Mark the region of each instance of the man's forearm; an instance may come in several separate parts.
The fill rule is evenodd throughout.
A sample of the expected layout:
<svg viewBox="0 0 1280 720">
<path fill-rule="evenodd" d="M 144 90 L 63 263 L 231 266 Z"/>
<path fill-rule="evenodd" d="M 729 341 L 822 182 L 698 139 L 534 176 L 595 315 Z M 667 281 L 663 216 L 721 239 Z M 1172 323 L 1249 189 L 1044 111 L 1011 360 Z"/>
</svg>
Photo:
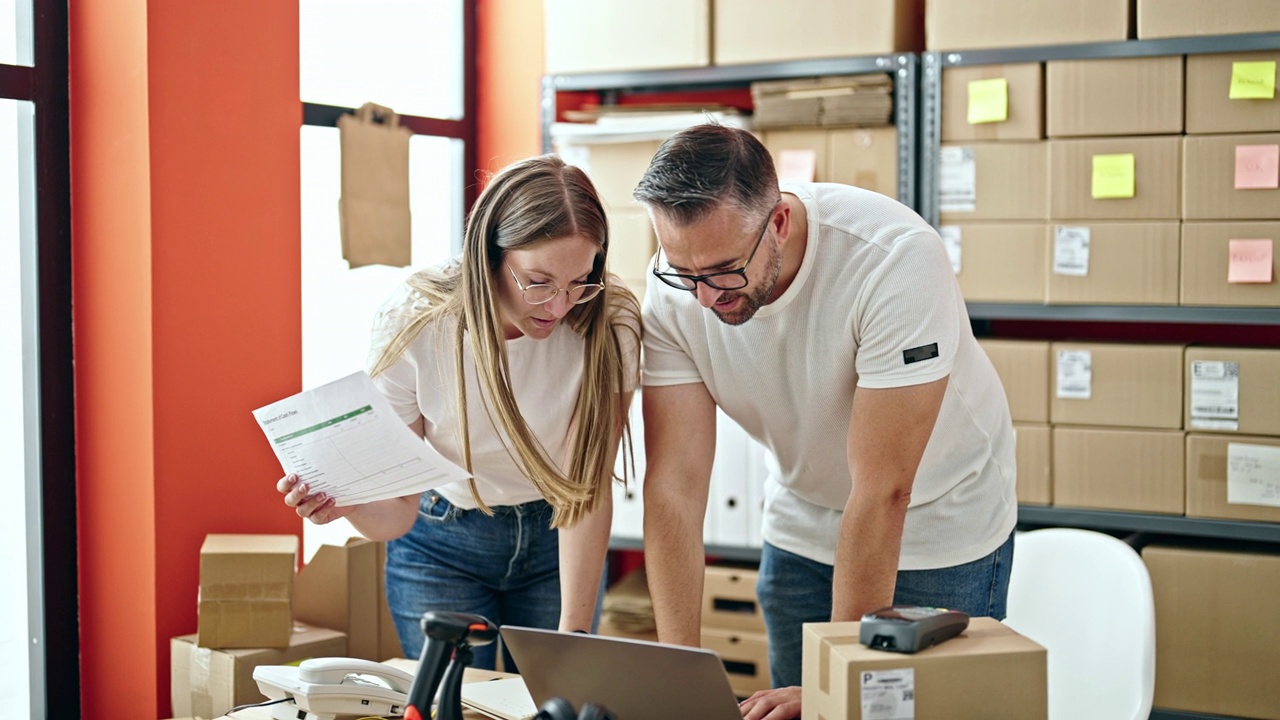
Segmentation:
<svg viewBox="0 0 1280 720">
<path fill-rule="evenodd" d="M 655 507 L 647 494 L 644 527 L 646 569 L 660 642 L 693 646 L 700 646 L 702 592 L 705 563 L 704 547 L 700 518 L 690 511 L 688 503 L 675 502 L 669 506 Z"/>
<path fill-rule="evenodd" d="M 837 544 L 832 593 L 832 622 L 859 620 L 865 613 L 892 604 L 895 587 L 907 498 L 866 499 L 854 497 L 846 507 Z"/>
</svg>

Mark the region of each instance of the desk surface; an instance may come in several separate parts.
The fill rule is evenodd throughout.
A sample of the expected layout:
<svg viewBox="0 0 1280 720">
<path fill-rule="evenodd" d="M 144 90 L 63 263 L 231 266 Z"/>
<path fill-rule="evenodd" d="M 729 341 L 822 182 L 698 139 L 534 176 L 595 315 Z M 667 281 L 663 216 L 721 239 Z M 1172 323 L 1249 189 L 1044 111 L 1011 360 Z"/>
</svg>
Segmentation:
<svg viewBox="0 0 1280 720">
<path fill-rule="evenodd" d="M 271 712 L 272 706 L 245 709 L 230 715 L 223 715 L 219 720 L 272 720 Z M 476 682 L 508 677 L 514 677 L 510 674 L 471 668 L 467 668 L 464 672 L 464 683 Z M 409 673 L 416 673 L 418 662 L 414 660 L 402 659 L 393 659 L 385 662 Z M 488 715 L 464 708 L 463 717 L 468 720 L 490 720 Z"/>
</svg>

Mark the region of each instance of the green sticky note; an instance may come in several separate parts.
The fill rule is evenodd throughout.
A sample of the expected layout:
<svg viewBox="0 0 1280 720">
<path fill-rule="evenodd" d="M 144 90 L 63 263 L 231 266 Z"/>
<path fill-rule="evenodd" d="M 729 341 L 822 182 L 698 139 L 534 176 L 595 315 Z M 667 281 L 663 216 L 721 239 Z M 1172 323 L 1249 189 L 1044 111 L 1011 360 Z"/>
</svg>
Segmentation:
<svg viewBox="0 0 1280 720">
<path fill-rule="evenodd" d="M 1232 74 L 1229 92 L 1229 99 L 1274 99 L 1276 87 L 1276 69 L 1277 63 L 1273 61 L 1259 61 L 1255 62 L 1232 62 Z"/>
<path fill-rule="evenodd" d="M 980 124 L 1006 121 L 1008 117 L 1008 83 L 1006 77 L 971 81 L 968 84 L 968 94 L 969 100 L 967 118 L 969 124 Z"/>
<path fill-rule="evenodd" d="M 1119 154 L 1095 155 L 1092 159 L 1092 178 L 1091 195 L 1093 199 L 1131 198 L 1135 196 L 1135 158 L 1133 154 Z"/>
</svg>

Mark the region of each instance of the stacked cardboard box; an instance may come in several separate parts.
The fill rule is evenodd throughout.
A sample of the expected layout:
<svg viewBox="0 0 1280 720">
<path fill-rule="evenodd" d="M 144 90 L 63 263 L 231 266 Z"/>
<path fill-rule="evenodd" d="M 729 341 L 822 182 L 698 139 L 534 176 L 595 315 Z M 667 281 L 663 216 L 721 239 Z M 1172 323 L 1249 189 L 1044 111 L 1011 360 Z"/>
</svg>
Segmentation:
<svg viewBox="0 0 1280 720">
<path fill-rule="evenodd" d="M 1280 238 L 1280 102 L 1275 93 L 1280 50 L 1254 53 L 1187 56 L 1186 67 L 1187 135 L 1184 139 L 1181 303 L 1187 305 L 1280 307 L 1280 287 L 1277 283 L 1275 245 Z"/>
<path fill-rule="evenodd" d="M 1051 437 L 1049 421 L 1049 401 L 1050 343 L 1041 341 L 981 339 L 980 343 L 1001 379 L 1009 405 L 1015 433 L 1016 449 L 1017 497 L 1019 504 L 1048 505 L 1053 504 Z"/>
<path fill-rule="evenodd" d="M 779 3 L 774 0 L 715 0 L 713 14 L 714 65 L 726 65 L 887 54 L 898 52 L 917 52 L 923 48 L 924 0 L 808 0 L 802 3 Z"/>
<path fill-rule="evenodd" d="M 943 144 L 939 158 L 941 235 L 947 245 L 962 293 L 969 301 L 1042 303 L 1045 299 L 1045 239 L 1049 200 L 1048 195 L 1047 145 L 1044 141 L 1044 102 L 1043 65 L 1039 63 L 946 68 L 943 72 L 941 137 Z"/>
<path fill-rule="evenodd" d="M 768 657 L 768 646 L 763 615 L 755 590 L 758 573 L 753 570 L 731 567 L 707 566 L 706 571 L 703 598 L 701 639 L 703 647 L 717 652 L 724 663 L 733 690 L 739 697 L 746 697 L 757 691 L 771 687 Z"/>
<path fill-rule="evenodd" d="M 830 182 L 856 186 L 896 198 L 898 194 L 898 135 L 895 126 L 828 129 L 816 127 L 803 129 L 769 130 L 763 132 L 761 138 L 771 154 L 781 182 Z"/>
<path fill-rule="evenodd" d="M 628 0 L 549 0 L 544 7 L 545 52 L 545 71 L 550 74 L 605 72 L 707 66 L 711 61 L 711 0 L 657 0 L 653 2 L 635 3 Z"/>
<path fill-rule="evenodd" d="M 1272 0 L 1231 0 L 1223 4 L 1201 0 L 1137 0 L 1137 37 L 1141 39 L 1258 33 L 1280 31 L 1280 4 Z"/>
<path fill-rule="evenodd" d="M 1183 127 L 1183 60 L 1182 56 L 1109 60 L 1056 61 L 1047 63 L 1046 129 L 1050 138 L 1050 236 L 1047 299 L 1050 304 L 1177 304 L 1179 247 L 1181 134 Z"/>
<path fill-rule="evenodd" d="M 931 51 L 998 48 L 1117 41 L 1132 37 L 1132 0 L 1077 0 L 1070 2 L 1055 0 L 936 0 L 928 4 L 925 24 L 927 48 Z"/>
</svg>

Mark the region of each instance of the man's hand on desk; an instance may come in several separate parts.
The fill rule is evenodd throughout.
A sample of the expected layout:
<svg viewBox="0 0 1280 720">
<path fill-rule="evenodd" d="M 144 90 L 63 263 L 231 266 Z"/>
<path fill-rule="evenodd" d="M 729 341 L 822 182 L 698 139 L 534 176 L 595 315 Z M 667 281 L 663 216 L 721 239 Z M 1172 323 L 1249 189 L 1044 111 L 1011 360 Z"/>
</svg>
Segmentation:
<svg viewBox="0 0 1280 720">
<path fill-rule="evenodd" d="M 745 720 L 790 720 L 801 717 L 801 688 L 797 686 L 791 686 L 772 690 L 758 691 L 740 704 L 742 715 Z"/>
</svg>

